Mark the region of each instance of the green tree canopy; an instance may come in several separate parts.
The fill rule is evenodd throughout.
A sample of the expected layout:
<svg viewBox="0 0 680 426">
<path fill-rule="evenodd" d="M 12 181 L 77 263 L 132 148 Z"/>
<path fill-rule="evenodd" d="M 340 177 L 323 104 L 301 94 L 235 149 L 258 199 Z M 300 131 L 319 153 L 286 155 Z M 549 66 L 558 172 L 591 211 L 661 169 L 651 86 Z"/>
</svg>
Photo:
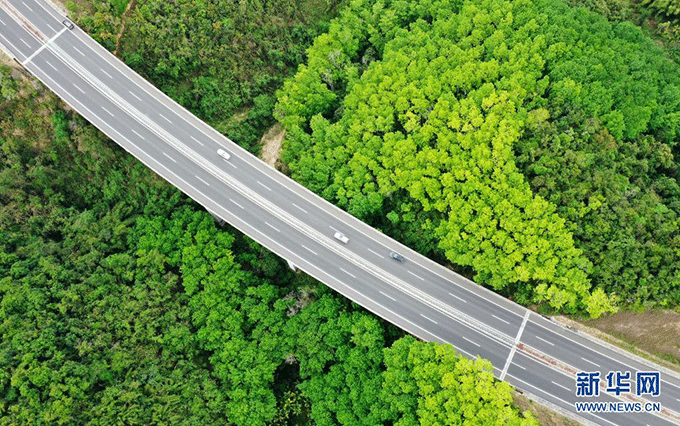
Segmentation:
<svg viewBox="0 0 680 426">
<path fill-rule="evenodd" d="M 474 279 L 524 303 L 535 301 L 571 311 L 586 309 L 593 317 L 614 310 L 615 294 L 629 295 L 634 285 L 644 287 L 657 270 L 666 278 L 639 293 L 642 297 L 678 301 L 677 211 L 677 187 L 671 153 L 680 123 L 680 73 L 640 30 L 627 23 L 613 24 L 583 9 L 570 9 L 565 3 L 540 0 L 463 2 L 441 2 L 353 2 L 310 49 L 309 60 L 281 90 L 276 112 L 287 128 L 283 159 L 288 163 L 292 176 L 321 195 L 427 254 L 475 272 Z M 615 205 L 629 188 L 621 191 L 640 169 L 648 173 L 640 181 L 654 182 L 652 194 L 633 200 L 635 210 L 620 211 Z M 595 163 L 589 145 L 621 145 L 617 163 Z M 569 150 L 581 150 L 576 159 L 596 170 L 580 177 Z M 655 212 L 642 235 L 639 231 L 643 213 Z M 592 224 L 581 230 L 577 222 L 590 212 Z M 623 274 L 626 285 L 613 284 Z M 650 245 L 655 236 L 664 242 Z M 622 244 L 608 245 L 608 238 Z M 646 261 L 651 267 L 639 270 Z M 590 275 L 596 279 L 593 291 Z"/>
</svg>

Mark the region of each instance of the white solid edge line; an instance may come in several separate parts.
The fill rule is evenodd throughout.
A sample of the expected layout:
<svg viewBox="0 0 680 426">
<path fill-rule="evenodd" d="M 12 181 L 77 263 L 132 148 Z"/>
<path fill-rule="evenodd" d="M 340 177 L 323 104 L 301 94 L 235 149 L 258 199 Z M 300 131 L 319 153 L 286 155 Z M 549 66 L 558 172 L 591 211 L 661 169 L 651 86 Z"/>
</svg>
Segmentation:
<svg viewBox="0 0 680 426">
<path fill-rule="evenodd" d="M 64 33 L 67 29 L 68 28 L 64 27 L 47 41 L 47 42 L 41 44 L 38 49 L 35 50 L 30 56 L 25 59 L 22 63 L 24 66 L 29 62 L 38 54 L 56 40 L 60 35 Z"/>
<path fill-rule="evenodd" d="M 619 361 L 608 356 L 603 354 L 603 356 L 604 356 L 613 360 L 617 362 L 620 362 L 622 364 L 626 365 L 626 364 Z M 583 346 L 587 348 L 588 348 L 587 346 L 583 345 L 581 346 Z M 196 129 L 197 127 L 194 125 L 194 126 Z M 490 301 L 492 300 L 484 299 Z M 193 125 L 193 123 L 189 123 L 192 124 Z M 666 382 L 665 379 L 664 382 Z M 200 130 L 199 128 L 198 130 Z M 552 331 L 551 329 L 550 331 Z M 564 337 L 563 335 L 562 337 Z M 671 385 L 673 385 L 672 383 Z M 235 166 L 234 165 L 234 167 L 235 167 Z M 360 230 L 360 232 L 361 232 L 361 231 Z M 363 233 L 363 232 L 362 231 L 362 233 Z M 442 276 L 442 278 L 443 278 L 443 277 Z M 467 289 L 466 288 L 466 290 L 467 290 Z M 500 306 L 500 305 L 499 304 L 499 306 Z M 502 307 L 502 306 L 501 305 L 501 307 Z M 504 307 L 503 306 L 503 308 L 504 308 Z M 507 309 L 507 308 L 506 307 L 506 309 Z M 540 325 L 540 324 L 539 323 L 539 325 Z M 548 343 L 549 343 L 549 342 L 548 341 Z M 590 349 L 591 348 L 589 348 L 589 349 Z M 624 354 L 624 356 L 625 356 L 625 355 Z M 632 368 L 632 367 L 631 366 L 631 368 Z"/>
<path fill-rule="evenodd" d="M 323 274 L 331 278 L 336 282 L 340 283 L 348 289 L 365 299 L 396 317 L 408 323 L 421 330 L 426 334 L 433 337 L 442 342 L 453 344 L 453 342 L 449 342 L 433 333 L 424 329 L 416 324 L 364 295 L 358 292 L 353 288 L 344 283 L 340 280 L 327 273 L 316 268 Z M 196 192 L 222 209 L 228 212 L 228 211 L 200 191 L 189 184 L 165 166 L 154 159 L 158 164 L 195 191 Z M 138 147 L 130 142 L 127 138 L 114 129 L 103 120 L 90 111 L 88 108 L 81 103 L 84 109 L 88 110 L 93 115 L 99 119 L 102 123 L 121 136 L 122 138 L 142 152 Z M 243 222 L 246 225 L 251 228 L 256 232 L 262 235 L 273 243 L 285 250 L 294 255 L 294 253 L 267 237 L 255 228 Z M 456 350 L 467 355 L 471 358 L 476 358 L 477 356 L 472 354 L 461 348 L 456 347 Z M 75 99 L 69 92 L 64 89 L 55 81 L 45 74 L 49 79 L 63 91 Z M 469 329 L 474 332 L 478 333 L 480 332 L 467 325 L 462 324 L 464 327 Z M 466 338 L 461 336 L 465 340 L 479 347 L 480 345 Z M 238 220 L 238 216 L 228 213 Z M 36 66 L 36 68 L 40 68 Z M 140 159 L 144 163 L 146 163 Z M 343 270 L 343 272 L 347 272 Z"/>
<path fill-rule="evenodd" d="M 568 374 L 564 371 L 560 369 L 555 369 L 549 364 L 544 362 L 539 359 L 524 353 L 520 353 L 519 355 L 522 356 L 528 360 L 534 362 L 547 368 L 563 376 L 573 380 L 573 376 Z M 558 397 L 543 390 L 520 379 L 508 373 L 506 376 L 510 376 L 517 380 L 521 381 L 526 384 L 536 389 L 540 390 L 546 394 L 558 399 Z M 661 418 L 660 413 L 654 412 L 648 412 L 644 413 L 666 420 L 668 419 L 665 416 Z M 600 417 L 593 413 L 584 413 L 591 415 L 598 418 L 606 421 L 611 424 L 615 426 L 619 426 Z M 612 395 L 610 394 L 611 397 L 622 402 L 624 400 L 621 397 Z M 580 415 L 581 414 L 585 414 L 582 412 L 570 411 L 574 414 Z M 564 401 L 569 407 L 573 407 L 573 404 Z M 568 367 L 574 368 L 572 365 Z"/>
</svg>

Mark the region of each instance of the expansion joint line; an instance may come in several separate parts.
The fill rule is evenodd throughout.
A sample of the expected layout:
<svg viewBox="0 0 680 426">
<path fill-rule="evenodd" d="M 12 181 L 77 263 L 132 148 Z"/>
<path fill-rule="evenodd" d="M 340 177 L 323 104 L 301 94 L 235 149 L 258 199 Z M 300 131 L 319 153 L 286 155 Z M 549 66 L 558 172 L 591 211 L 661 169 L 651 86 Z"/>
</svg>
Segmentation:
<svg viewBox="0 0 680 426">
<path fill-rule="evenodd" d="M 58 38 L 61 34 L 65 32 L 68 28 L 64 27 L 56 34 L 45 43 L 42 45 L 32 54 L 26 59 L 22 62 L 23 67 L 24 66 L 29 62 L 38 54 L 44 49 L 48 47 L 48 45 Z"/>
<path fill-rule="evenodd" d="M 499 378 L 501 381 L 505 378 L 508 369 L 512 361 L 512 359 L 516 351 L 518 343 L 519 343 L 524 329 L 531 313 L 531 310 L 526 310 L 521 326 L 516 337 L 513 345 L 506 361 L 505 365 Z"/>
</svg>

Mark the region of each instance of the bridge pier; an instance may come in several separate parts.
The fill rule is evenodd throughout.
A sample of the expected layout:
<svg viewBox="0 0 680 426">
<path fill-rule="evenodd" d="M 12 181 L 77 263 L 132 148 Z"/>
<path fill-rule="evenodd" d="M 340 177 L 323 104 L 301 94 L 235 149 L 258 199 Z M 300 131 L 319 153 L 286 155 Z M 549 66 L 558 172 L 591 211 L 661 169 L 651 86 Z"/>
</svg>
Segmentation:
<svg viewBox="0 0 680 426">
<path fill-rule="evenodd" d="M 298 269 L 294 263 L 289 260 L 286 259 L 287 262 L 290 268 L 295 272 L 299 271 L 298 270 Z"/>
<path fill-rule="evenodd" d="M 208 211 L 220 227 L 224 225 L 226 222 L 213 212 L 209 210 Z"/>
</svg>

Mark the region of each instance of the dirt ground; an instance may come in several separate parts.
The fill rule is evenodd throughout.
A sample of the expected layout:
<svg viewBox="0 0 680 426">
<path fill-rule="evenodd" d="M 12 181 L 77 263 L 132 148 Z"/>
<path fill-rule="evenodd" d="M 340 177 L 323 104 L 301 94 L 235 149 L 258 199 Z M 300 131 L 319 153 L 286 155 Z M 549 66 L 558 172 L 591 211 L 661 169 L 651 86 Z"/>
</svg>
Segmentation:
<svg viewBox="0 0 680 426">
<path fill-rule="evenodd" d="M 676 371 L 680 371 L 680 312 L 669 310 L 649 310 L 645 312 L 621 311 L 616 314 L 593 320 L 578 320 L 574 325 L 574 321 L 565 317 L 555 318 L 560 321 L 569 322 L 583 331 L 644 357 L 650 359 Z"/>
<path fill-rule="evenodd" d="M 275 168 L 281 149 L 283 139 L 285 135 L 285 130 L 282 124 L 277 123 L 269 129 L 262 138 L 261 142 L 263 145 L 261 153 L 262 160 L 271 166 Z"/>
<path fill-rule="evenodd" d="M 522 412 L 529 410 L 542 426 L 578 426 L 578 423 L 552 410 L 542 406 L 530 400 L 517 392 L 513 392 L 513 398 L 515 406 Z"/>
</svg>

